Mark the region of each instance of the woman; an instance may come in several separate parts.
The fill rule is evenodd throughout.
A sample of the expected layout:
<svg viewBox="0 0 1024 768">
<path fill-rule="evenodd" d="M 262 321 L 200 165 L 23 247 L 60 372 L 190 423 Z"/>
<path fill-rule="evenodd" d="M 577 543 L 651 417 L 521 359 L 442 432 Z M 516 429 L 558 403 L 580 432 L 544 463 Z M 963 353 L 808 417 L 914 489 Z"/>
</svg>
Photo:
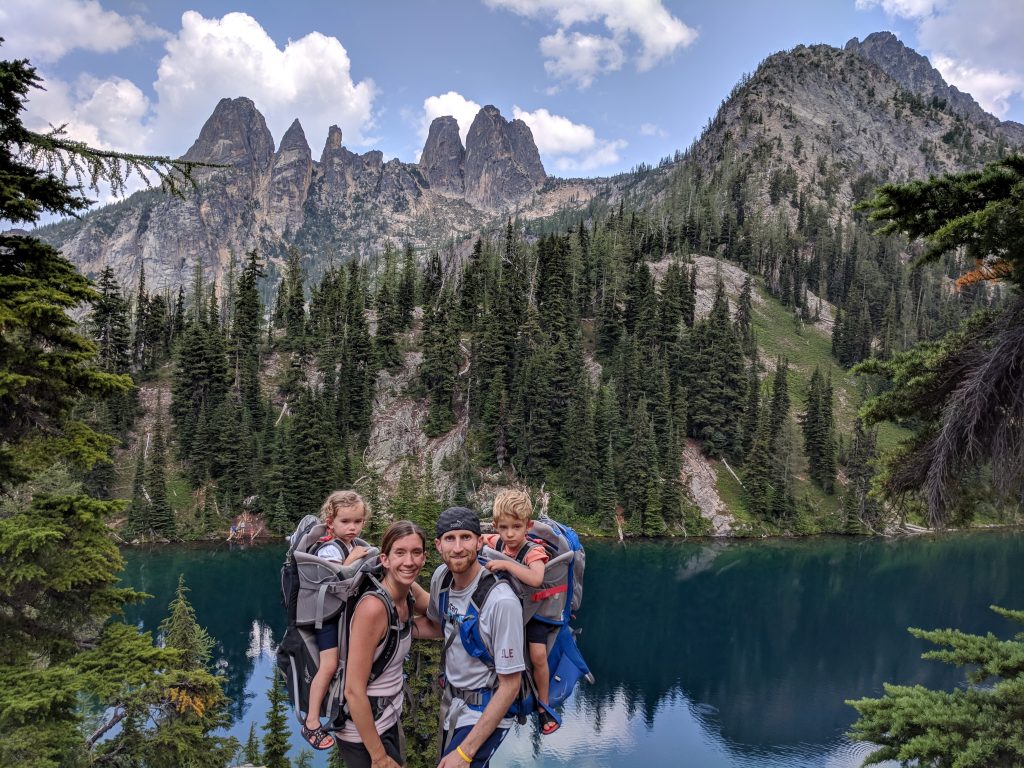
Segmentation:
<svg viewBox="0 0 1024 768">
<path fill-rule="evenodd" d="M 369 591 L 360 598 L 351 618 L 345 693 L 351 719 L 339 733 L 337 744 L 347 768 L 398 768 L 405 764 L 404 737 L 400 723 L 403 700 L 403 662 L 411 647 L 413 622 L 411 590 L 425 563 L 426 557 L 426 540 L 424 532 L 412 522 L 400 519 L 389 526 L 382 538 L 380 560 L 384 573 L 382 581 L 384 592 Z M 397 614 L 400 630 L 398 648 L 391 661 L 373 681 L 369 682 L 372 664 L 384 649 L 384 641 L 389 630 L 389 615 L 392 607 Z M 371 696 L 376 705 L 377 717 L 371 704 Z"/>
</svg>

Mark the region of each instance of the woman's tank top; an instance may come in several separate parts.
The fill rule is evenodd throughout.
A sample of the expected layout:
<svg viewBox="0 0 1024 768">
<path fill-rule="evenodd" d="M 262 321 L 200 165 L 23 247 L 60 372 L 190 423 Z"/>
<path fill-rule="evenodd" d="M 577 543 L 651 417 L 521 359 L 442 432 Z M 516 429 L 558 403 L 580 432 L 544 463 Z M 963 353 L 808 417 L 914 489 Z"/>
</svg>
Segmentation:
<svg viewBox="0 0 1024 768">
<path fill-rule="evenodd" d="M 377 678 L 367 686 L 367 695 L 371 697 L 380 697 L 391 698 L 382 714 L 375 722 L 377 733 L 383 733 L 399 720 L 404 702 L 404 686 L 403 663 L 411 648 L 412 643 L 411 616 L 410 620 L 401 625 L 400 639 L 394 657 Z M 362 741 L 354 722 L 349 720 L 337 735 L 344 741 L 358 743 Z M 375 647 L 373 660 L 377 660 L 384 649 L 384 642 Z M 368 592 L 360 598 L 360 602 L 368 597 L 381 599 Z"/>
</svg>

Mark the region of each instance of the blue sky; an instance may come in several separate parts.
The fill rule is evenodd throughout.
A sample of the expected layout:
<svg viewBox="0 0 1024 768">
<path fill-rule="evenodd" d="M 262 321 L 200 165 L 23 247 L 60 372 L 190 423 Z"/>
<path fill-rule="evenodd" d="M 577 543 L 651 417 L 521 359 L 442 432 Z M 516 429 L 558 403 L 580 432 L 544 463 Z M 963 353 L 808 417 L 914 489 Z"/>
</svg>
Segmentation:
<svg viewBox="0 0 1024 768">
<path fill-rule="evenodd" d="M 277 142 L 294 117 L 299 117 L 317 159 L 331 123 L 341 126 L 345 144 L 355 152 L 380 149 L 388 157 L 417 161 L 430 117 L 454 113 L 464 135 L 478 106 L 494 103 L 508 119 L 519 116 L 531 125 L 547 171 L 558 176 L 602 176 L 653 162 L 689 145 L 739 78 L 770 54 L 805 42 L 842 46 L 848 39 L 886 28 L 933 61 L 950 82 L 971 93 L 997 117 L 1024 120 L 1024 0 L 832 0 L 680 2 L 669 0 L 440 0 L 353 2 L 182 3 L 177 0 L 48 0 L 5 0 L 0 10 L 4 57 L 28 56 L 46 79 L 47 92 L 34 94 L 25 120 L 34 129 L 67 122 L 70 135 L 97 145 L 177 156 L 187 150 L 220 97 L 250 96 L 263 113 Z"/>
</svg>

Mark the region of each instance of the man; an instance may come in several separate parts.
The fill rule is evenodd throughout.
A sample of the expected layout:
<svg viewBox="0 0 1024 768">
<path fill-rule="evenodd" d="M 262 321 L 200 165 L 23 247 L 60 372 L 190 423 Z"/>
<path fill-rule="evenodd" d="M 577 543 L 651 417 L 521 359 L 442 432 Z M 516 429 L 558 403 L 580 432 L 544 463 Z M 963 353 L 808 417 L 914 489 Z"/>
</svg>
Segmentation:
<svg viewBox="0 0 1024 768">
<path fill-rule="evenodd" d="M 511 587 L 483 568 L 477 558 L 481 543 L 480 521 L 475 513 L 465 507 L 452 507 L 442 512 L 437 521 L 435 545 L 444 563 L 433 573 L 427 616 L 444 638 L 442 665 L 445 684 L 442 696 L 442 755 L 438 768 L 485 768 L 512 724 L 512 718 L 506 717 L 519 692 L 525 664 L 521 603 Z"/>
</svg>

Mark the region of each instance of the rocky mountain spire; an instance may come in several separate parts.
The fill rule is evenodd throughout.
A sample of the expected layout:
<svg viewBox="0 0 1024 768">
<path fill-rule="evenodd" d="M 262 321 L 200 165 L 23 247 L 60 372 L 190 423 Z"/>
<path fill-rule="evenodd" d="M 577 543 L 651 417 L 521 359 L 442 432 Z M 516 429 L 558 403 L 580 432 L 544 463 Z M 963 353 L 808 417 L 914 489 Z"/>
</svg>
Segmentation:
<svg viewBox="0 0 1024 768">
<path fill-rule="evenodd" d="M 241 97 L 236 99 L 222 98 L 202 128 L 199 137 L 182 158 L 186 160 L 226 165 L 260 174 L 268 168 L 274 153 L 274 141 L 264 118 L 249 98 Z M 217 172 L 217 169 L 208 169 L 199 173 L 205 175 Z"/>
<path fill-rule="evenodd" d="M 947 84 L 939 71 L 933 67 L 928 59 L 902 43 L 892 32 L 882 31 L 870 34 L 862 41 L 855 37 L 846 43 L 844 50 L 857 55 L 872 62 L 908 90 L 930 102 L 945 104 L 949 110 L 970 120 L 998 128 L 1012 141 L 1018 143 L 1024 139 L 1024 125 L 1010 121 L 1003 122 L 983 109 L 970 94 L 961 91 L 954 86 Z"/>
<path fill-rule="evenodd" d="M 437 117 L 432 121 L 419 163 L 419 167 L 432 190 L 461 196 L 465 190 L 464 171 L 465 153 L 460 136 L 458 123 L 453 116 Z"/>
<path fill-rule="evenodd" d="M 501 209 L 512 203 L 529 197 L 545 180 L 546 176 L 529 128 L 519 119 L 512 124 L 503 118 L 496 107 L 489 105 L 481 109 L 475 118 L 467 136 L 464 168 L 466 200 L 475 206 L 487 209 Z"/>
<path fill-rule="evenodd" d="M 280 146 L 273 158 L 268 189 L 268 222 L 276 234 L 283 234 L 286 228 L 296 232 L 303 222 L 304 204 L 308 195 L 313 169 L 311 151 L 300 123 L 296 118 L 282 138 Z"/>
</svg>

